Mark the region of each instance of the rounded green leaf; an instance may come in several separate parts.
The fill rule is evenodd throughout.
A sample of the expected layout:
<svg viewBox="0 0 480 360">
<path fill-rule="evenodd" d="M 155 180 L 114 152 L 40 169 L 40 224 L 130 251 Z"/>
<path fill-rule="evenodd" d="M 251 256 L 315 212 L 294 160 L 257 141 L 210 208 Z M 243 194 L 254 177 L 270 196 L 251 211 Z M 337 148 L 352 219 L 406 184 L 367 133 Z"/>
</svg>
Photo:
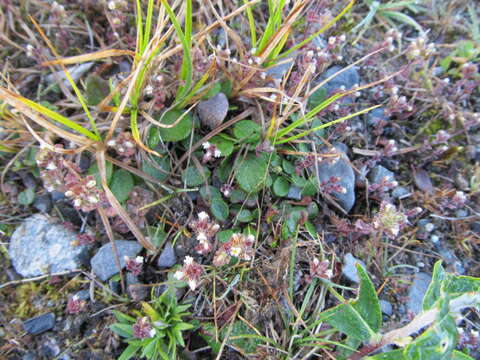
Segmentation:
<svg viewBox="0 0 480 360">
<path fill-rule="evenodd" d="M 169 141 L 178 141 L 187 138 L 190 134 L 193 127 L 192 118 L 190 114 L 186 114 L 174 127 L 168 128 L 158 128 L 158 134 L 161 139 L 166 142 Z M 171 110 L 166 113 L 163 117 L 159 116 L 156 118 L 163 124 L 170 125 L 176 122 L 183 114 L 183 112 L 178 110 Z"/>
<path fill-rule="evenodd" d="M 260 140 L 261 126 L 251 120 L 242 120 L 235 124 L 233 130 L 233 134 L 236 138 L 245 142 L 255 142 Z"/>
<path fill-rule="evenodd" d="M 134 185 L 133 176 L 127 171 L 123 169 L 115 170 L 112 180 L 110 188 L 113 193 L 119 202 L 123 202 L 127 200 L 129 196 L 129 194 L 132 189 Z"/>
<path fill-rule="evenodd" d="M 186 168 L 182 175 L 182 179 L 186 185 L 186 186 L 191 187 L 200 185 L 204 183 L 210 176 L 210 172 L 207 168 L 203 167 L 202 169 L 203 171 L 203 175 L 196 166 L 191 166 L 187 168 Z"/>
<path fill-rule="evenodd" d="M 98 167 L 97 163 L 96 162 L 92 164 L 88 170 L 88 174 L 94 176 L 96 181 L 97 187 L 101 188 L 102 187 L 101 178 Z M 111 182 L 112 177 L 113 173 L 113 164 L 110 162 L 106 161 L 105 165 L 106 169 L 106 176 L 107 184 L 110 184 Z"/>
<path fill-rule="evenodd" d="M 251 211 L 247 209 L 241 209 L 238 213 L 236 219 L 240 222 L 245 222 L 243 223 L 249 222 L 253 220 L 253 215 Z"/>
<path fill-rule="evenodd" d="M 220 192 L 216 187 L 212 186 L 202 186 L 199 191 L 201 197 L 205 200 L 210 201 L 215 198 L 222 198 L 222 196 Z"/>
<path fill-rule="evenodd" d="M 282 177 L 279 177 L 274 181 L 273 186 L 273 191 L 276 196 L 283 197 L 287 195 L 289 191 L 290 187 L 290 184 L 286 178 Z"/>
<path fill-rule="evenodd" d="M 27 189 L 19 193 L 17 199 L 19 204 L 24 205 L 28 205 L 32 204 L 35 198 L 35 192 L 33 188 L 27 188 Z"/>
<path fill-rule="evenodd" d="M 169 175 L 171 168 L 170 162 L 167 157 L 160 158 L 156 157 L 155 162 L 145 161 L 143 163 L 142 168 L 145 173 L 158 180 L 162 181 L 166 180 Z"/>
<path fill-rule="evenodd" d="M 260 157 L 257 158 L 254 154 L 250 154 L 242 161 L 241 161 L 236 172 L 236 179 L 241 188 L 248 193 L 252 192 L 256 192 L 260 190 L 264 183 L 266 178 L 266 174 L 268 169 L 268 154 L 264 154 Z"/>
<path fill-rule="evenodd" d="M 211 202 L 211 206 L 210 208 L 213 215 L 216 219 L 220 221 L 224 221 L 227 220 L 229 213 L 229 207 L 225 201 L 224 201 L 220 198 L 213 198 Z"/>
<path fill-rule="evenodd" d="M 210 143 L 211 143 L 217 146 L 217 147 L 221 152 L 221 156 L 223 157 L 227 157 L 232 154 L 234 147 L 234 145 L 232 141 L 225 139 L 220 136 L 217 135 L 210 139 Z"/>
</svg>

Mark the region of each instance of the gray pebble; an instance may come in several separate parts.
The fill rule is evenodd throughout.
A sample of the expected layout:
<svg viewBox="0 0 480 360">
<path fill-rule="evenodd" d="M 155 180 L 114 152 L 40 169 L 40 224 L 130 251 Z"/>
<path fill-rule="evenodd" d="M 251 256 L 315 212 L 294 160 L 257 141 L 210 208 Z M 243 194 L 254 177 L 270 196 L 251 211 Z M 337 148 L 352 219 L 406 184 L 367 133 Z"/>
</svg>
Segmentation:
<svg viewBox="0 0 480 360">
<path fill-rule="evenodd" d="M 202 124 L 212 130 L 216 128 L 221 125 L 227 114 L 229 106 L 228 98 L 223 93 L 219 93 L 209 99 L 202 101 L 198 104 L 197 108 L 197 112 L 199 117 Z"/>
<path fill-rule="evenodd" d="M 23 323 L 24 330 L 29 334 L 33 335 L 37 335 L 49 330 L 53 328 L 55 324 L 55 317 L 54 313 L 49 313 L 43 314 L 27 320 Z"/>
<path fill-rule="evenodd" d="M 344 257 L 343 262 L 342 274 L 349 280 L 352 282 L 359 283 L 359 278 L 357 273 L 356 264 L 360 264 L 363 268 L 367 268 L 366 267 L 365 263 L 361 260 L 356 259 L 351 253 L 347 253 Z"/>
<path fill-rule="evenodd" d="M 176 264 L 177 260 L 172 244 L 169 240 L 165 245 L 163 250 L 157 261 L 157 266 L 161 268 L 167 268 L 171 267 Z"/>
</svg>

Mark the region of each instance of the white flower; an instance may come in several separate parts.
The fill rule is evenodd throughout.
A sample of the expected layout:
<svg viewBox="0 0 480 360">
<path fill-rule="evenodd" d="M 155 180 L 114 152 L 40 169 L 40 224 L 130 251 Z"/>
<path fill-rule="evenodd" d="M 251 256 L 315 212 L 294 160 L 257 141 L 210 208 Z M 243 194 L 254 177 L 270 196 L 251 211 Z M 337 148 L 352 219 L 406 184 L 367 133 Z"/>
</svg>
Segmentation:
<svg viewBox="0 0 480 360">
<path fill-rule="evenodd" d="M 214 153 L 214 157 L 219 158 L 221 155 L 221 151 L 219 149 L 215 149 Z"/>
<path fill-rule="evenodd" d="M 179 271 L 181 270 L 177 271 L 173 274 L 174 278 L 178 280 L 182 280 L 183 279 L 185 274 L 184 271 Z"/>
<path fill-rule="evenodd" d="M 99 202 L 98 198 L 94 196 L 89 196 L 88 199 L 90 203 L 95 204 Z"/>
<path fill-rule="evenodd" d="M 71 197 L 75 194 L 71 191 L 69 190 L 65 192 L 65 196 L 67 197 Z"/>
<path fill-rule="evenodd" d="M 112 11 L 116 9 L 116 2 L 113 0 L 108 2 L 108 6 L 109 10 L 113 10 Z"/>
<path fill-rule="evenodd" d="M 149 333 L 150 337 L 154 337 L 156 334 L 156 330 L 153 328 L 152 328 Z"/>
<path fill-rule="evenodd" d="M 125 141 L 125 146 L 128 148 L 133 148 L 134 146 L 134 144 L 132 142 L 128 141 L 126 143 Z"/>
<path fill-rule="evenodd" d="M 199 213 L 198 216 L 199 220 L 204 221 L 204 220 L 208 220 L 209 219 L 209 215 L 205 212 L 203 211 Z"/>
<path fill-rule="evenodd" d="M 192 291 L 196 289 L 197 285 L 197 284 L 196 280 L 192 279 L 188 281 L 188 284 Z"/>
<path fill-rule="evenodd" d="M 241 248 L 237 247 L 232 247 L 230 251 L 231 255 L 237 257 L 239 257 L 241 253 Z"/>
<path fill-rule="evenodd" d="M 202 145 L 202 147 L 206 150 L 210 148 L 211 144 L 208 142 L 204 142 Z"/>
<path fill-rule="evenodd" d="M 193 262 L 193 258 L 190 256 L 186 256 L 184 260 L 184 264 L 187 265 L 191 265 Z"/>
<path fill-rule="evenodd" d="M 95 180 L 91 179 L 93 180 L 88 181 L 86 185 L 87 188 L 92 188 L 96 186 L 96 180 Z"/>
<path fill-rule="evenodd" d="M 74 200 L 74 206 L 76 207 L 80 207 L 81 203 L 81 200 L 77 198 L 77 199 Z"/>
<path fill-rule="evenodd" d="M 56 170 L 57 168 L 57 167 L 54 162 L 51 162 L 47 164 L 46 169 L 49 170 Z"/>
<path fill-rule="evenodd" d="M 109 147 L 114 147 L 116 145 L 116 141 L 112 139 L 108 141 L 107 144 Z"/>
<path fill-rule="evenodd" d="M 144 259 L 145 258 L 141 256 L 137 256 L 135 259 L 136 262 L 139 263 L 143 263 Z"/>
</svg>

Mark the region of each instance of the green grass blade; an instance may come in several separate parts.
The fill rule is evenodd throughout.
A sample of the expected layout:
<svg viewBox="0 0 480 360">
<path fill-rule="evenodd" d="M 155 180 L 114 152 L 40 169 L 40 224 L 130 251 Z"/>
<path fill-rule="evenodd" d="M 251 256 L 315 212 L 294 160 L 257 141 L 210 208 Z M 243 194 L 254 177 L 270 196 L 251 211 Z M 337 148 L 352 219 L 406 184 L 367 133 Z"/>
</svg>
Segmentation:
<svg viewBox="0 0 480 360">
<path fill-rule="evenodd" d="M 329 122 L 316 127 L 285 139 L 276 141 L 275 144 L 276 145 L 292 141 L 298 139 L 307 135 L 311 133 L 319 130 L 333 125 L 344 121 L 356 116 L 363 114 L 381 106 L 382 105 L 376 105 L 357 112 L 353 114 L 350 114 L 346 116 Z"/>
<path fill-rule="evenodd" d="M 147 10 L 147 15 L 144 34 L 142 43 L 141 54 L 143 55 L 147 47 L 148 43 L 150 40 L 150 36 L 152 23 L 153 13 L 154 4 L 154 0 L 149 0 Z"/>
<path fill-rule="evenodd" d="M 247 18 L 249 23 L 251 42 L 251 46 L 252 48 L 256 48 L 257 42 L 257 36 L 256 32 L 255 23 L 252 10 L 251 7 L 247 7 L 246 10 Z M 248 4 L 248 0 L 243 0 L 244 4 Z"/>
<path fill-rule="evenodd" d="M 318 31 L 303 41 L 296 45 L 291 48 L 279 56 L 279 59 L 287 56 L 298 49 L 302 47 L 311 41 L 316 37 L 324 32 L 334 25 L 340 18 L 344 16 L 347 11 L 352 7 L 356 0 L 352 0 L 339 14 L 322 28 Z"/>
<path fill-rule="evenodd" d="M 142 46 L 144 37 L 143 34 L 143 18 L 140 0 L 136 0 L 136 5 L 137 10 L 136 19 L 137 34 L 136 45 L 136 52 L 137 58 L 136 56 L 135 62 L 139 61 L 142 54 Z"/>
<path fill-rule="evenodd" d="M 382 11 L 380 16 L 391 18 L 408 25 L 410 25 L 415 28 L 421 33 L 425 32 L 424 31 L 423 29 L 414 19 L 407 15 L 403 13 L 396 11 Z"/>
</svg>

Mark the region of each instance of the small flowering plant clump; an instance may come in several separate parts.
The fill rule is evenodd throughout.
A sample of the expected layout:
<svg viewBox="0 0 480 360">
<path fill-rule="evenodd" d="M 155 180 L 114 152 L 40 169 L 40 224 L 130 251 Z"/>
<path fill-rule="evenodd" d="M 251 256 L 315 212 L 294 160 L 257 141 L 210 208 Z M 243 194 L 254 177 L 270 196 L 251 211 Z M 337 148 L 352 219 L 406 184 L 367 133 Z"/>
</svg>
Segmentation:
<svg viewBox="0 0 480 360">
<path fill-rule="evenodd" d="M 333 277 L 333 273 L 331 269 L 329 269 L 329 262 L 327 261 L 321 261 L 317 258 L 315 257 L 311 262 L 310 260 L 309 269 L 309 274 L 307 274 L 305 279 L 307 283 L 311 283 L 312 282 L 314 278 L 326 279 L 327 280 Z"/>
<path fill-rule="evenodd" d="M 193 329 L 194 325 L 184 321 L 184 317 L 191 315 L 187 310 L 191 305 L 178 304 L 174 289 L 169 286 L 166 291 L 159 297 L 154 299 L 151 305 L 145 302 L 142 303 L 142 314 L 137 318 L 125 314 L 118 311 L 113 311 L 115 317 L 118 321 L 110 326 L 111 330 L 122 337 L 125 342 L 129 344 L 120 357 L 122 359 L 129 359 L 135 356 L 152 360 L 162 359 L 165 360 L 177 359 L 177 346 L 185 347 L 182 331 Z"/>
<path fill-rule="evenodd" d="M 203 271 L 202 266 L 195 262 L 192 257 L 186 256 L 184 260 L 184 265 L 182 269 L 175 272 L 174 275 L 174 279 L 182 281 L 186 281 L 192 291 L 196 289 L 200 281 L 200 277 Z"/>
<path fill-rule="evenodd" d="M 73 315 L 77 314 L 85 310 L 87 302 L 85 300 L 81 300 L 78 295 L 75 295 L 68 299 L 66 310 L 67 313 Z"/>
<path fill-rule="evenodd" d="M 252 235 L 247 236 L 239 233 L 235 233 L 237 234 L 233 234 L 228 242 L 222 244 L 215 254 L 213 262 L 214 266 L 221 266 L 225 265 L 229 263 L 231 258 L 236 258 L 240 260 L 244 260 L 248 261 L 252 259 L 254 252 L 253 245 L 255 241 L 255 237 Z"/>
<path fill-rule="evenodd" d="M 408 222 L 407 216 L 402 212 L 398 211 L 394 205 L 385 201 L 381 203 L 380 209 L 378 213 L 375 217 L 373 221 L 373 226 L 375 229 L 382 230 L 389 238 L 394 239 L 397 237 L 402 227 L 406 225 Z"/>
<path fill-rule="evenodd" d="M 202 161 L 204 163 L 206 163 L 212 160 L 221 156 L 221 152 L 215 144 L 212 144 L 208 142 L 206 142 L 202 144 L 203 148 L 205 151 Z"/>
<path fill-rule="evenodd" d="M 216 234 L 219 231 L 220 227 L 219 225 L 212 221 L 207 213 L 202 211 L 198 215 L 198 220 L 194 221 L 189 225 L 199 243 L 196 247 L 196 251 L 200 254 L 208 254 L 212 249 L 212 245 L 211 240 Z"/>
<path fill-rule="evenodd" d="M 142 256 L 138 256 L 134 259 L 132 259 L 127 256 L 124 257 L 125 263 L 125 268 L 134 275 L 137 276 L 141 273 L 143 265 L 144 259 Z"/>
</svg>

